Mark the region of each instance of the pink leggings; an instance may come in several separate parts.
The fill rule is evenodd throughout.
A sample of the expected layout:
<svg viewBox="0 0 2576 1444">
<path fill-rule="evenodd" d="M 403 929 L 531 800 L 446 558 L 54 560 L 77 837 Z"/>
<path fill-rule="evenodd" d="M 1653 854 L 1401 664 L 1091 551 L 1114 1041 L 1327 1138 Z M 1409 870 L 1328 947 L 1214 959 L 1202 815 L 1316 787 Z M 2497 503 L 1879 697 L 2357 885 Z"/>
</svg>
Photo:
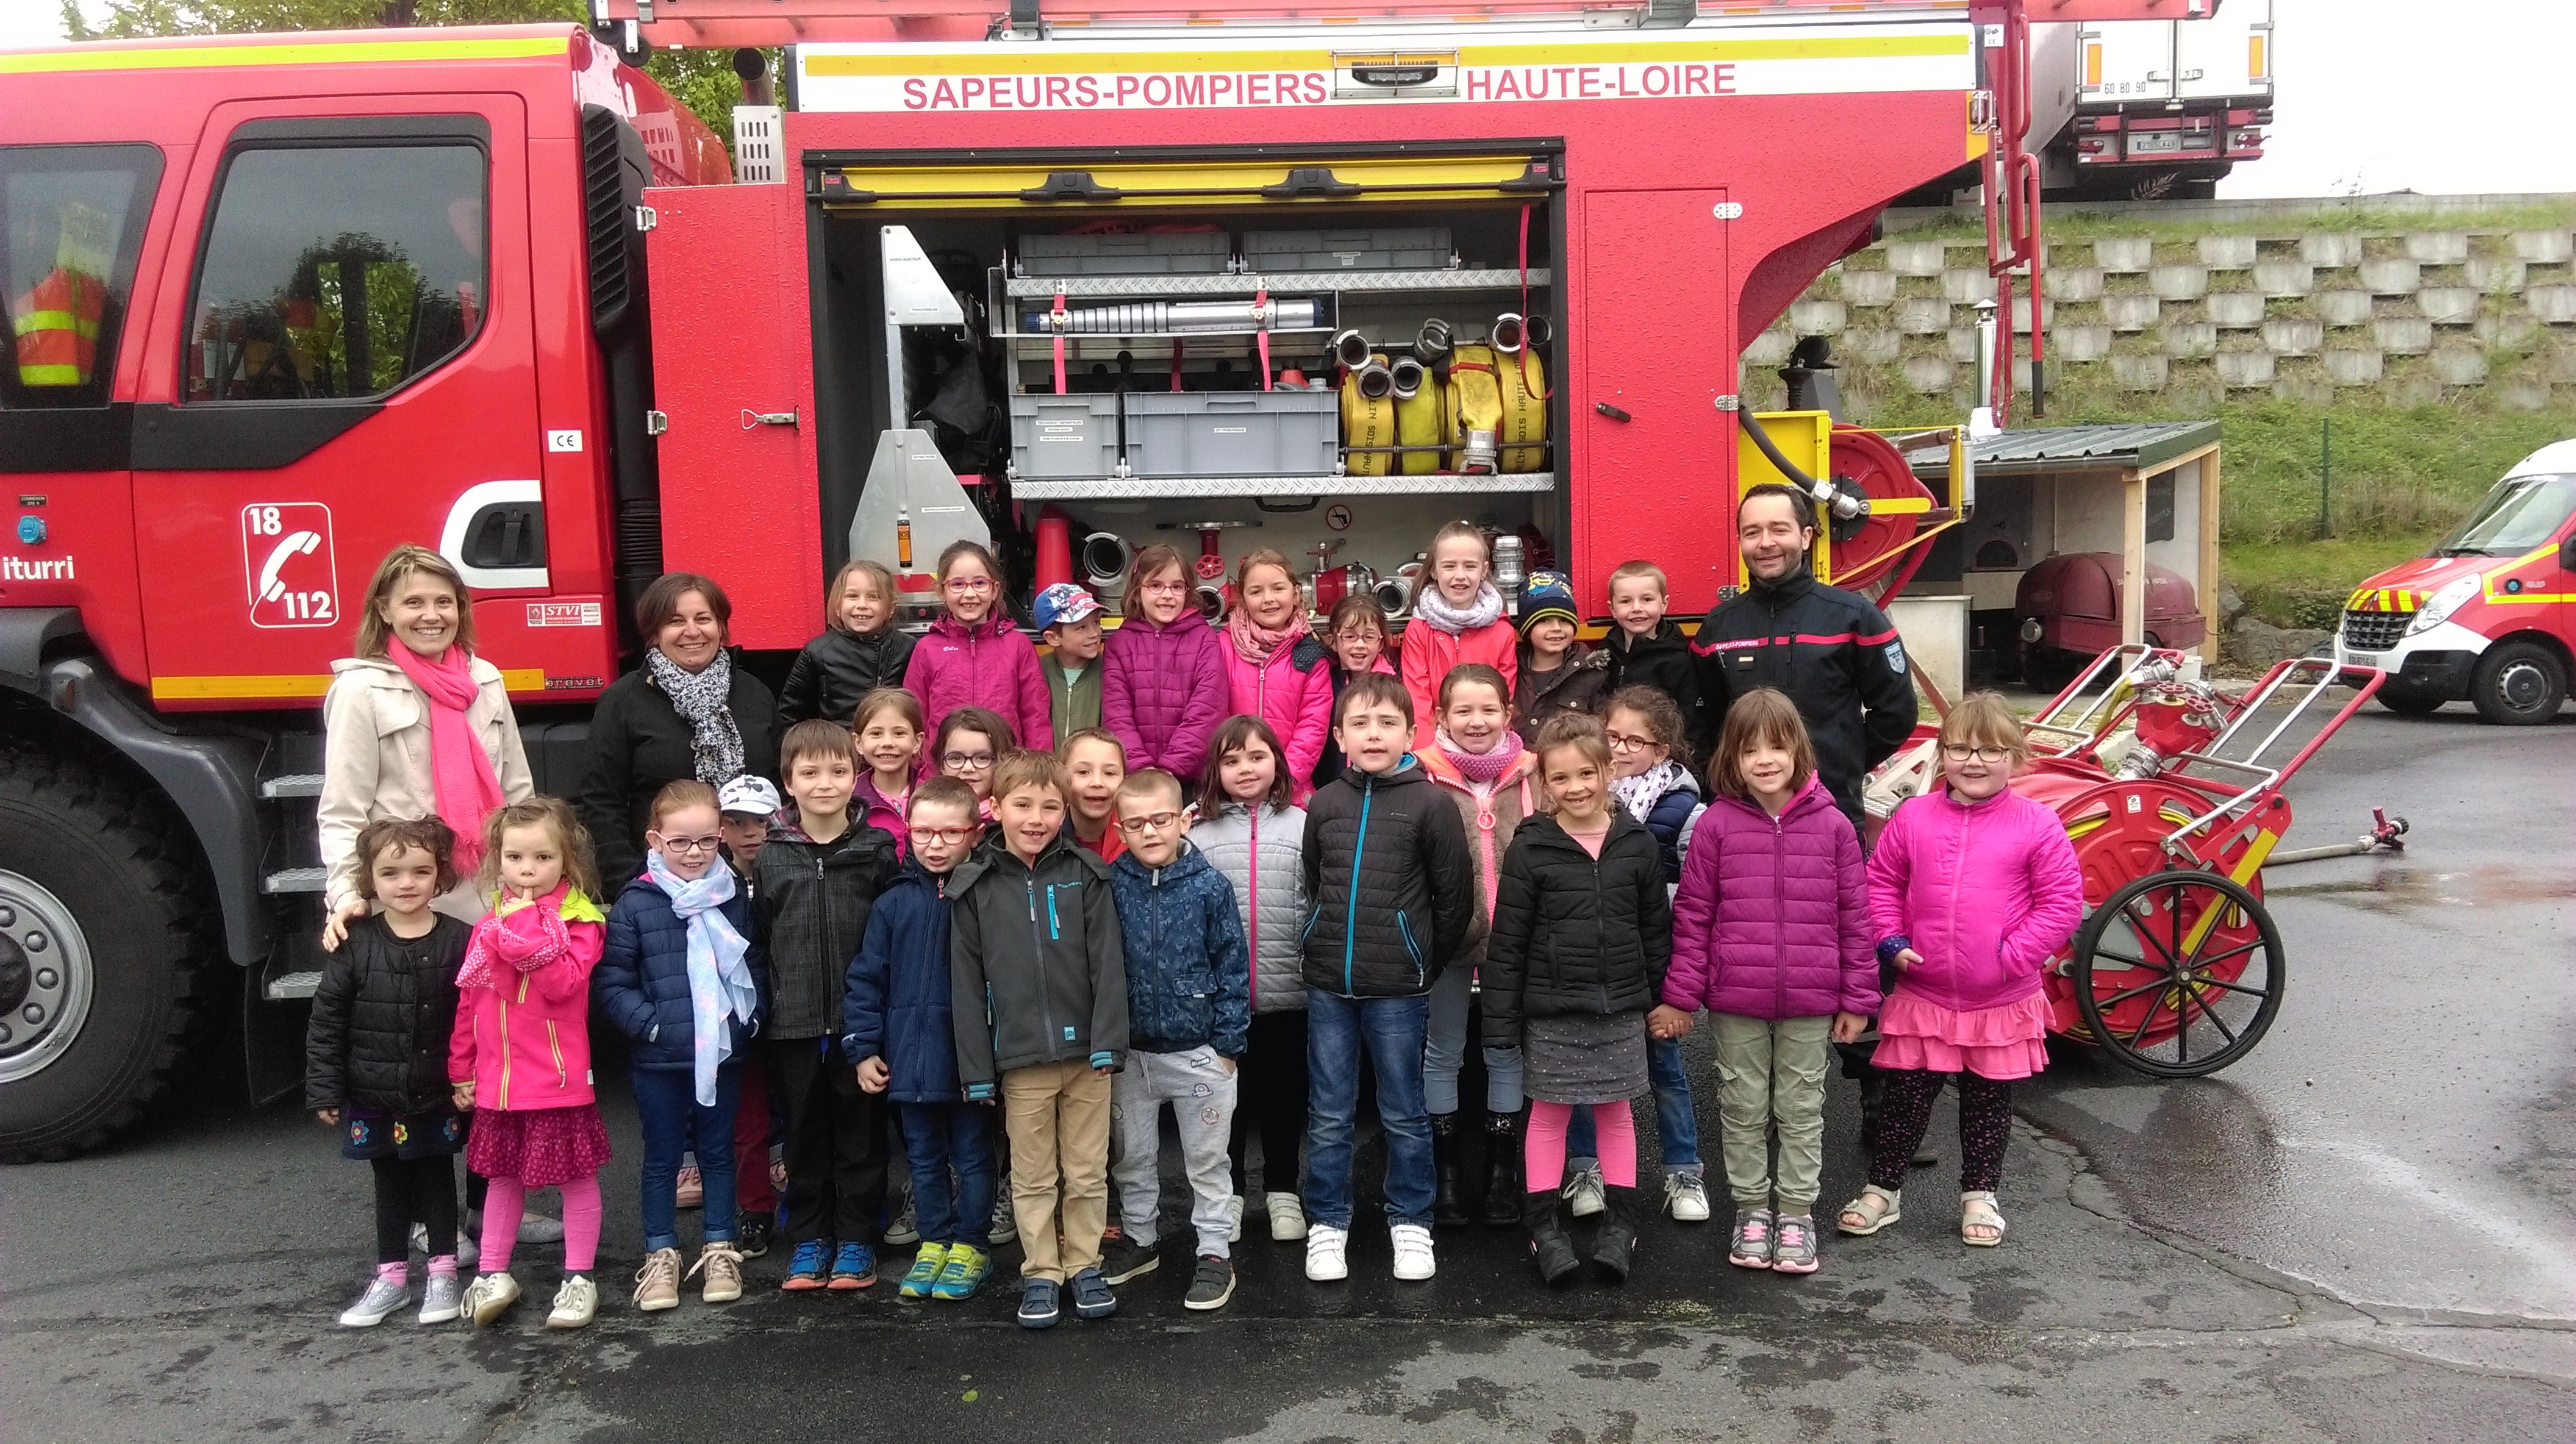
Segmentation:
<svg viewBox="0 0 2576 1444">
<path fill-rule="evenodd" d="M 1526 1188 L 1532 1192 L 1556 1190 L 1562 1181 L 1565 1163 L 1567 1130 L 1574 1105 L 1532 1099 L 1525 1139 Z M 1634 1188 L 1636 1181 L 1636 1136 L 1631 1102 L 1624 1100 L 1591 1105 L 1604 1181 L 1611 1187 Z"/>
<path fill-rule="evenodd" d="M 559 1184 L 563 1202 L 565 1273 L 586 1274 L 593 1269 L 602 1226 L 602 1198 L 597 1176 Z M 507 1272 L 524 1210 L 526 1186 L 514 1178 L 490 1178 L 483 1212 L 480 1271 L 488 1273 Z"/>
</svg>

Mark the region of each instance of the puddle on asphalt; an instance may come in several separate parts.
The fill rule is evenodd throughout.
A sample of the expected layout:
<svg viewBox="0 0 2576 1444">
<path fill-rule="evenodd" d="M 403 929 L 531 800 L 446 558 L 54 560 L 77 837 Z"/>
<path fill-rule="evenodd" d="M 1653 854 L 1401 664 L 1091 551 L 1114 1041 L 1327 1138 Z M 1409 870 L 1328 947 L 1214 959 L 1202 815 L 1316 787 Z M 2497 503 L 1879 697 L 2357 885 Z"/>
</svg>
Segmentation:
<svg viewBox="0 0 2576 1444">
<path fill-rule="evenodd" d="M 2368 876 L 2312 881 L 2285 881 L 2283 872 L 2266 873 L 2264 891 L 2267 899 L 2300 898 L 2345 901 L 2371 912 L 2400 912 L 2423 905 L 2474 907 L 2576 899 L 2576 870 L 2505 868 L 2473 870 L 2442 870 L 2383 861 Z"/>
</svg>

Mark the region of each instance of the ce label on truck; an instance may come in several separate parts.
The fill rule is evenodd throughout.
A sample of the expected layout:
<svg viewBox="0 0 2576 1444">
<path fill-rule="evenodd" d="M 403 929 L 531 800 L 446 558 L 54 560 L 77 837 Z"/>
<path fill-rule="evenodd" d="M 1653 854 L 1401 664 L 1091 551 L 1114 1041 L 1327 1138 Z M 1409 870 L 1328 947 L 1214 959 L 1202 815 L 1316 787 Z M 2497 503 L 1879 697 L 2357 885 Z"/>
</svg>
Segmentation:
<svg viewBox="0 0 2576 1444">
<path fill-rule="evenodd" d="M 254 503 L 242 509 L 242 532 L 250 623 L 262 629 L 290 629 L 334 626 L 340 622 L 329 508 L 317 502 Z"/>
</svg>

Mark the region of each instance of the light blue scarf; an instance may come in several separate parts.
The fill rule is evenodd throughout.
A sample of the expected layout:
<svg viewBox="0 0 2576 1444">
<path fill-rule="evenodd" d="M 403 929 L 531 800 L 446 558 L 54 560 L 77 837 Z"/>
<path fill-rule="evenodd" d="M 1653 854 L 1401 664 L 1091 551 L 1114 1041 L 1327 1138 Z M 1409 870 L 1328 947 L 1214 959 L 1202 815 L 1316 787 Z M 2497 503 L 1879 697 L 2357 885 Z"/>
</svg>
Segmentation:
<svg viewBox="0 0 2576 1444">
<path fill-rule="evenodd" d="M 717 1070 L 732 1049 L 727 1017 L 750 1023 L 759 997 L 746 961 L 748 943 L 724 915 L 720 906 L 734 896 L 738 887 L 732 869 L 720 859 L 695 881 L 682 880 L 671 872 L 659 852 L 647 852 L 647 875 L 665 894 L 687 928 L 686 970 L 690 987 L 693 1033 L 693 1080 L 696 1103 L 707 1108 L 715 1105 Z"/>
</svg>

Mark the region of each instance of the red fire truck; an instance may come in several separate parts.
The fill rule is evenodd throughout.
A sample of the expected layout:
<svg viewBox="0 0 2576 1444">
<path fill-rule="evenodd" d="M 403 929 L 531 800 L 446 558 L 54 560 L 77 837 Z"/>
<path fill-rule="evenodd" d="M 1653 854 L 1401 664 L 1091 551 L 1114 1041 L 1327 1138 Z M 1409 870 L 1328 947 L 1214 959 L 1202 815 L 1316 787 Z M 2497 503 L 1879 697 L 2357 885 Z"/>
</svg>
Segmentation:
<svg viewBox="0 0 2576 1444">
<path fill-rule="evenodd" d="M 181 39 L 0 54 L 0 287 L 14 324 L 0 371 L 0 458 L 16 507 L 0 543 L 0 1156 L 55 1156 L 105 1138 L 156 1093 L 204 999 L 240 996 L 252 1053 L 313 975 L 318 704 L 376 559 L 399 541 L 435 544 L 472 584 L 482 649 L 507 675 L 543 791 L 578 785 L 586 702 L 634 656 L 630 601 L 665 566 L 715 574 L 734 594 L 733 638 L 763 667 L 818 630 L 822 578 L 853 550 L 897 565 L 910 591 L 946 536 L 993 538 L 1020 593 L 1048 573 L 1109 574 L 1132 544 L 1196 532 L 1210 582 L 1252 546 L 1314 556 L 1313 601 L 1370 588 L 1400 618 L 1412 556 L 1440 521 L 1465 516 L 1593 588 L 1620 559 L 1658 558 L 1687 616 L 1737 578 L 1728 502 L 1738 485 L 1788 474 L 1834 501 L 1817 565 L 1829 579 L 1894 587 L 1973 499 L 1966 477 L 1920 486 L 1898 445 L 1808 410 L 1752 423 L 1736 409 L 1739 351 L 1830 262 L 1868 241 L 1885 202 L 1968 158 L 1989 165 L 1999 272 L 2030 259 L 2037 166 L 2024 154 L 2026 22 L 2199 13 L 2207 0 L 1776 1 L 1699 15 L 1691 5 L 1127 0 L 1086 9 L 976 0 L 601 0 L 599 34 L 544 28 Z M 707 130 L 621 60 L 646 46 L 786 43 L 787 108 L 739 127 L 743 182 Z"/>
</svg>

